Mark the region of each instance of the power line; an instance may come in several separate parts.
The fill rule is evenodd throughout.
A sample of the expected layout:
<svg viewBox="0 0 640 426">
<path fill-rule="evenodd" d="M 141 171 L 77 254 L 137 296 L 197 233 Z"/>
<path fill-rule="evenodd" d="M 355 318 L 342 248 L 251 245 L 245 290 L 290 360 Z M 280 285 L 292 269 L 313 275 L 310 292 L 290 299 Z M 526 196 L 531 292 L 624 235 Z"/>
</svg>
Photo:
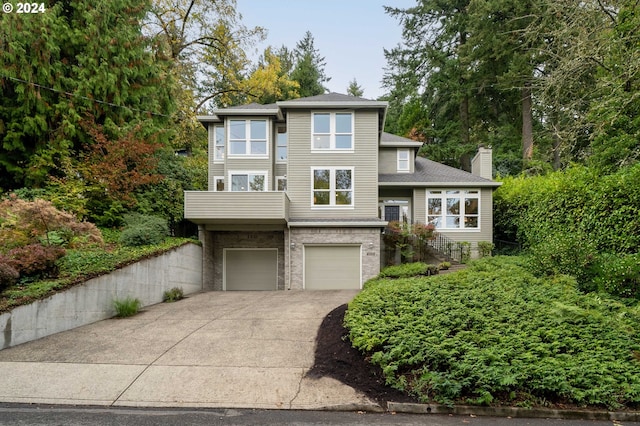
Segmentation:
<svg viewBox="0 0 640 426">
<path fill-rule="evenodd" d="M 0 76 L 0 77 L 18 82 L 27 84 L 56 93 L 65 95 L 69 97 L 77 98 L 86 100 L 100 104 L 118 108 L 126 109 L 131 111 L 143 113 L 161 117 L 171 118 L 171 116 L 169 115 L 153 112 L 151 111 L 138 109 L 122 105 L 120 105 L 110 102 L 88 97 L 74 93 L 64 91 L 53 88 L 36 83 L 30 82 L 19 78 L 7 76 Z"/>
</svg>

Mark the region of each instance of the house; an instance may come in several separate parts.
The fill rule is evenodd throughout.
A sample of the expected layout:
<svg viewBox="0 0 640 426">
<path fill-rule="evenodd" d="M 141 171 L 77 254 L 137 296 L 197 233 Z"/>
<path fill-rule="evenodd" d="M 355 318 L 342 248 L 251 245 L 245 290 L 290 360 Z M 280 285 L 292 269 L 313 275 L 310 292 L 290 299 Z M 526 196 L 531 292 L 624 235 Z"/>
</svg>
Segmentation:
<svg viewBox="0 0 640 426">
<path fill-rule="evenodd" d="M 208 130 L 209 152 L 209 191 L 185 191 L 185 217 L 198 225 L 203 248 L 203 288 L 212 290 L 359 289 L 366 280 L 377 275 L 380 268 L 381 234 L 388 221 L 397 220 L 435 224 L 438 230 L 455 241 L 492 241 L 492 190 L 500 184 L 491 180 L 491 150 L 482 148 L 473 160 L 474 173 L 468 173 L 416 156 L 421 143 L 382 132 L 388 103 L 332 93 L 266 105 L 252 104 L 216 110 L 213 115 L 197 117 Z"/>
</svg>

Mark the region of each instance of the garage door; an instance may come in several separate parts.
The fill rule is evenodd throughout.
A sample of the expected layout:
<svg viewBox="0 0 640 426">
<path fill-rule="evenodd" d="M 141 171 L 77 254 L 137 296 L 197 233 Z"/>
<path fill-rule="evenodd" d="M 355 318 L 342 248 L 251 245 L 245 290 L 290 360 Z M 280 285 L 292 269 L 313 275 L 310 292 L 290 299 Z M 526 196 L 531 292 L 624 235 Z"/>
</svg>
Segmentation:
<svg viewBox="0 0 640 426">
<path fill-rule="evenodd" d="M 224 280 L 225 290 L 277 290 L 277 249 L 224 249 Z"/>
<path fill-rule="evenodd" d="M 304 246 L 304 281 L 305 289 L 314 290 L 345 289 L 360 289 L 361 275 L 360 246 Z"/>
</svg>

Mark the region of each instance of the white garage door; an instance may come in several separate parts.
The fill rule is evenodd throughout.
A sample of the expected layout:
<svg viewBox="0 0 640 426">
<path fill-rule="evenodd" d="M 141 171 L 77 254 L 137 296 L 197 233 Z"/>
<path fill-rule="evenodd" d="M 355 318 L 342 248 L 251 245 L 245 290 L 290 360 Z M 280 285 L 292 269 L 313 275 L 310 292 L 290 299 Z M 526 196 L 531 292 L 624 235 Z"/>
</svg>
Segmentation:
<svg viewBox="0 0 640 426">
<path fill-rule="evenodd" d="M 224 278 L 225 290 L 277 290 L 277 249 L 224 249 Z"/>
<path fill-rule="evenodd" d="M 304 283 L 305 289 L 312 290 L 351 289 L 360 289 L 361 285 L 361 246 L 304 246 Z"/>
</svg>

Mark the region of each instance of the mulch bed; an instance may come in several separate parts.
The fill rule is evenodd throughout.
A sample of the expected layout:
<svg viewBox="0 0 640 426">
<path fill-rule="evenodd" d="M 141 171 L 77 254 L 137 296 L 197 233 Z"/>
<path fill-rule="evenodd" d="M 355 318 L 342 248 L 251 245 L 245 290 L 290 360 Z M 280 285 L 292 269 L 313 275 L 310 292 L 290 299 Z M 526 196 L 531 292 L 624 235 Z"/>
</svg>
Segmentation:
<svg viewBox="0 0 640 426">
<path fill-rule="evenodd" d="M 386 409 L 387 401 L 402 402 L 418 402 L 416 399 L 386 385 L 380 368 L 369 363 L 364 355 L 352 347 L 348 339 L 348 332 L 343 326 L 343 318 L 348 305 L 344 304 L 335 309 L 326 316 L 321 325 L 316 340 L 315 363 L 311 370 L 307 373 L 307 377 L 331 377 L 363 393 Z"/>
</svg>

